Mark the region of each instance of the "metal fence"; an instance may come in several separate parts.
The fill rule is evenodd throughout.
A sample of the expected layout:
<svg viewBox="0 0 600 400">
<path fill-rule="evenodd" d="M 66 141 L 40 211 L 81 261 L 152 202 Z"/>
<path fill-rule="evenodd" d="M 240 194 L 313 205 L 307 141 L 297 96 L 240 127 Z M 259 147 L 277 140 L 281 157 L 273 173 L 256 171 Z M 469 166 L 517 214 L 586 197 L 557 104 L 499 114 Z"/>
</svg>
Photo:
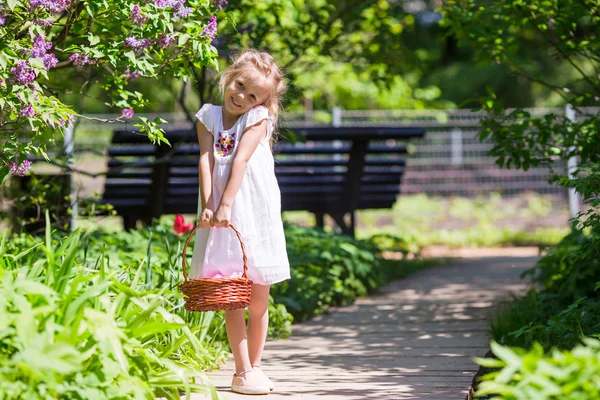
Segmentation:
<svg viewBox="0 0 600 400">
<path fill-rule="evenodd" d="M 566 203 L 566 189 L 548 183 L 549 174 L 547 168 L 532 168 L 527 171 L 499 168 L 495 163 L 495 158 L 489 156 L 488 152 L 492 146 L 490 141 L 481 141 L 476 137 L 480 124 L 486 113 L 467 110 L 364 110 L 356 111 L 335 109 L 331 113 L 324 111 L 315 111 L 308 114 L 301 112 L 289 112 L 284 117 L 284 124 L 299 126 L 324 125 L 328 118 L 331 124 L 343 126 L 388 125 L 422 127 L 426 129 L 425 139 L 410 141 L 414 151 L 409 157 L 400 192 L 407 194 L 422 193 L 437 196 L 470 196 L 484 195 L 493 192 L 508 196 L 517 195 L 527 191 L 557 196 L 558 201 Z M 110 136 L 105 135 L 101 138 L 87 136 L 81 139 L 76 135 L 76 149 L 83 150 L 90 148 L 101 149 L 107 145 Z M 153 114 L 144 116 L 150 119 L 161 117 L 169 121 L 168 128 L 192 128 L 192 124 L 181 114 Z M 131 128 L 131 125 L 122 124 L 116 125 L 101 124 L 92 120 L 84 120 L 76 129 L 89 131 L 99 130 Z M 543 115 L 551 112 L 557 115 L 564 115 L 565 109 L 536 108 L 526 110 L 533 115 Z M 597 113 L 600 109 L 588 108 L 583 111 L 589 113 Z M 565 164 L 557 164 L 556 168 L 566 168 Z M 320 115 L 319 122 L 312 119 L 316 115 Z M 109 118 L 115 116 L 93 116 L 99 118 Z"/>
<path fill-rule="evenodd" d="M 496 165 L 496 159 L 488 155 L 493 144 L 488 140 L 480 141 L 477 136 L 481 121 L 488 115 L 484 112 L 475 112 L 468 110 L 364 110 L 356 111 L 335 109 L 331 114 L 332 124 L 343 126 L 387 125 L 424 127 L 427 133 L 423 139 L 409 142 L 414 148 L 414 152 L 409 158 L 401 189 L 403 194 L 424 193 L 436 196 L 465 196 L 469 197 L 488 194 L 493 192 L 506 196 L 518 195 L 524 192 L 534 192 L 539 194 L 552 195 L 559 204 L 566 205 L 567 193 L 565 189 L 548 182 L 549 177 L 548 168 L 531 168 L 527 171 L 501 168 Z M 567 110 L 560 108 L 533 108 L 527 110 L 531 115 L 540 116 L 550 113 L 563 116 Z M 290 124 L 311 124 L 300 113 L 286 117 Z M 581 111 L 591 115 L 600 112 L 600 108 L 585 108 Z M 554 168 L 565 169 L 567 163 L 557 162 Z"/>
</svg>

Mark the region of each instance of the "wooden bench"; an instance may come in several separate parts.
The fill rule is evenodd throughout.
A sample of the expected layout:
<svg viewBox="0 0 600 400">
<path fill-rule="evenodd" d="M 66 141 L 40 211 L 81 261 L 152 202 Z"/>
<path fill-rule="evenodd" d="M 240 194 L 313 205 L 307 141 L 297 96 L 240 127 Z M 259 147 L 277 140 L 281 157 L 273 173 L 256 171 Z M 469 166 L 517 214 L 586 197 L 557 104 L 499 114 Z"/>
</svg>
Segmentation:
<svg viewBox="0 0 600 400">
<path fill-rule="evenodd" d="M 294 144 L 284 139 L 274 147 L 276 161 L 275 168 L 282 195 L 282 211 L 305 210 L 315 213 L 318 226 L 323 226 L 325 214 L 329 214 L 343 233 L 353 235 L 355 226 L 354 212 L 359 209 L 390 208 L 396 200 L 405 166 L 406 145 L 399 143 L 424 136 L 424 130 L 419 128 L 371 127 L 337 127 L 288 128 L 282 131 L 283 136 L 292 136 L 301 139 Z M 108 152 L 109 157 L 108 172 L 103 199 L 114 206 L 118 214 L 123 216 L 126 229 L 133 228 L 139 219 L 147 223 L 163 214 L 186 213 L 195 214 L 197 210 L 198 190 L 198 146 L 195 131 L 167 131 L 167 136 L 173 147 L 151 145 L 144 136 L 124 131 L 115 131 Z"/>
</svg>

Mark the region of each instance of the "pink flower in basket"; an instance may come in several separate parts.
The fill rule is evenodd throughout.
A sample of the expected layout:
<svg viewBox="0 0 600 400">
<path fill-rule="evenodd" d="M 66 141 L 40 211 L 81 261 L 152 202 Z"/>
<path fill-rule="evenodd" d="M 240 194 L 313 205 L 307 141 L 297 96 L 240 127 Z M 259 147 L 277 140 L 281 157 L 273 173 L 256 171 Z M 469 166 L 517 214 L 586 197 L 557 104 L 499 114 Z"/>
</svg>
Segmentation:
<svg viewBox="0 0 600 400">
<path fill-rule="evenodd" d="M 179 236 L 184 234 L 194 228 L 194 223 L 185 224 L 185 222 L 184 218 L 181 214 L 177 214 L 174 221 L 173 227 L 173 231 L 175 234 Z"/>
</svg>

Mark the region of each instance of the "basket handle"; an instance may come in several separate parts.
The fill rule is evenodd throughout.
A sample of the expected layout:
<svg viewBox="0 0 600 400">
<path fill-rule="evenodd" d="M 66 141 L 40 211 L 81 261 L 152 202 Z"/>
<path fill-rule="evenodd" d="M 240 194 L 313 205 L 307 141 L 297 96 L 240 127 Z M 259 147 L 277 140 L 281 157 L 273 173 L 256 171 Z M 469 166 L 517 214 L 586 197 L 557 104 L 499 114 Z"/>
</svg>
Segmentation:
<svg viewBox="0 0 600 400">
<path fill-rule="evenodd" d="M 185 281 L 188 281 L 187 264 L 186 260 L 186 256 L 187 248 L 192 238 L 196 232 L 200 227 L 199 225 L 195 225 L 197 226 L 192 230 L 188 236 L 183 249 L 182 260 L 183 273 Z M 247 256 L 245 246 L 242 240 L 240 232 L 232 225 L 230 223 L 229 227 L 235 232 L 238 239 L 240 243 L 243 257 L 243 277 L 247 280 Z"/>
</svg>

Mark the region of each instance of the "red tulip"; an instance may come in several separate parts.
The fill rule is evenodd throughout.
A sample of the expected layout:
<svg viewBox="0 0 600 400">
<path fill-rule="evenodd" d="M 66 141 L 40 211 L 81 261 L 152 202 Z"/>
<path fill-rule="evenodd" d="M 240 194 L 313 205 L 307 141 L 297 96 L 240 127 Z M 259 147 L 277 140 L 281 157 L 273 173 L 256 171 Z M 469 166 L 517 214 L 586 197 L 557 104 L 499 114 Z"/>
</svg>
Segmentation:
<svg viewBox="0 0 600 400">
<path fill-rule="evenodd" d="M 194 228 L 194 223 L 185 224 L 185 222 L 184 218 L 181 214 L 177 214 L 174 221 L 173 228 L 174 233 L 179 236 L 184 234 Z"/>
</svg>

